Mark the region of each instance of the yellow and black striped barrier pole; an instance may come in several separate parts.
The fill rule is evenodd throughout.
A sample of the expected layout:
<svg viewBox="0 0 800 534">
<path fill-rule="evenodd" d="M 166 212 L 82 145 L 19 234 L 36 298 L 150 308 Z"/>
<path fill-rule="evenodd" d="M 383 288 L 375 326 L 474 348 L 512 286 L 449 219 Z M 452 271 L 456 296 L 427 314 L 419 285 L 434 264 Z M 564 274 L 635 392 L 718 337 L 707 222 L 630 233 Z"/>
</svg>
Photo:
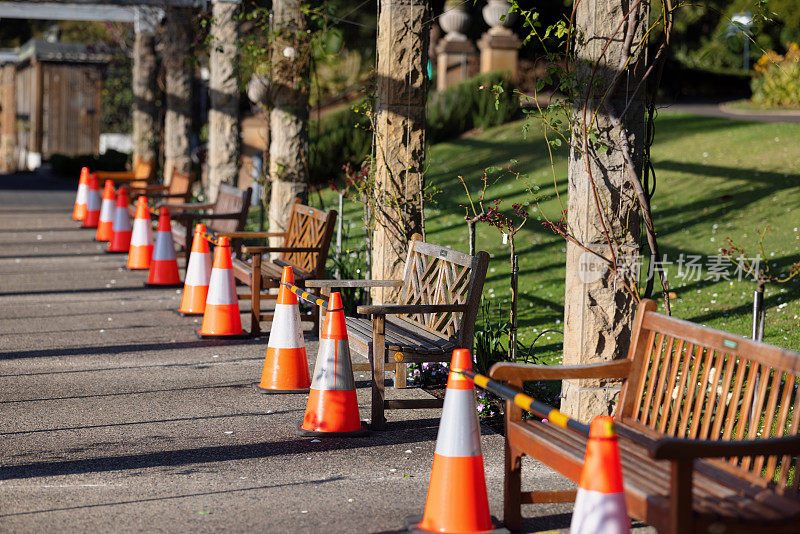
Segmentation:
<svg viewBox="0 0 800 534">
<path fill-rule="evenodd" d="M 517 406 L 539 417 L 546 418 L 548 422 L 560 427 L 576 431 L 588 437 L 589 433 L 589 426 L 572 419 L 561 412 L 525 394 L 520 392 L 501 382 L 493 380 L 470 369 L 452 369 L 453 372 L 458 373 L 470 379 L 479 387 L 496 395 L 505 400 L 511 401 Z"/>
<path fill-rule="evenodd" d="M 321 298 L 309 293 L 301 288 L 294 285 L 289 284 L 282 282 L 279 283 L 285 287 L 299 298 L 311 304 L 322 307 L 327 309 L 328 304 L 328 300 Z M 331 311 L 339 311 L 337 310 L 328 310 Z"/>
</svg>

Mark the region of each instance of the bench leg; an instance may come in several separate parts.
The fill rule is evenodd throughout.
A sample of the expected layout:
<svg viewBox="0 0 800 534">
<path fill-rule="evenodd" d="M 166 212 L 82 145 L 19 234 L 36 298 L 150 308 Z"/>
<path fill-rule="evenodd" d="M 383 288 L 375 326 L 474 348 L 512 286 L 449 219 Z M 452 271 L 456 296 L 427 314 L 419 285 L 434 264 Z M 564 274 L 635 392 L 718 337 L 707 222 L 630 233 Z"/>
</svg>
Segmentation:
<svg viewBox="0 0 800 534">
<path fill-rule="evenodd" d="M 260 306 L 261 284 L 261 254 L 254 254 L 252 258 L 252 271 L 250 284 L 251 294 L 251 336 L 258 336 L 260 333 Z"/>
<path fill-rule="evenodd" d="M 503 516 L 505 527 L 512 531 L 517 532 L 521 530 L 521 462 L 522 454 L 510 447 L 506 440 L 505 449 L 505 467 L 504 490 L 504 514 Z"/>
<path fill-rule="evenodd" d="M 395 366 L 395 376 L 394 385 L 395 389 L 405 389 L 407 386 L 407 364 L 403 363 L 397 363 Z"/>
<path fill-rule="evenodd" d="M 379 315 L 375 315 L 372 319 L 373 330 L 372 357 L 372 368 L 373 372 L 372 387 L 371 420 L 370 428 L 373 430 L 383 430 L 386 426 L 386 422 L 384 416 L 384 402 L 385 398 L 384 391 L 385 321 L 385 316 Z"/>
<path fill-rule="evenodd" d="M 670 533 L 679 534 L 693 531 L 692 484 L 694 463 L 693 459 L 671 460 L 670 497 Z"/>
</svg>

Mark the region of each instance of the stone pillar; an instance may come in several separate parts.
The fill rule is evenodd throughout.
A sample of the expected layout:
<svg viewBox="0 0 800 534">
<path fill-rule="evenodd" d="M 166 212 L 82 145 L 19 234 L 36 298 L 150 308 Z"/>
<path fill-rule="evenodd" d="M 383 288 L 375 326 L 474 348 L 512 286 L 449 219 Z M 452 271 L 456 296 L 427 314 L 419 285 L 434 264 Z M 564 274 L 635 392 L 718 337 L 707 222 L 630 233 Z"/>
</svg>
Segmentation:
<svg viewBox="0 0 800 534">
<path fill-rule="evenodd" d="M 420 0 L 381 0 L 377 47 L 378 59 L 376 112 L 375 225 L 372 244 L 373 248 L 372 279 L 402 279 L 408 243 L 413 234 L 422 232 L 421 198 L 425 153 L 425 108 L 428 82 L 425 74 L 428 55 L 430 13 L 428 3 Z M 373 301 L 379 303 L 392 299 L 398 290 L 383 290 L 379 288 L 371 293 Z"/>
<path fill-rule="evenodd" d="M 237 74 L 237 44 L 239 29 L 237 14 L 239 6 L 238 0 L 230 1 L 219 0 L 212 3 L 211 45 L 210 49 L 209 66 L 210 73 L 209 88 L 210 102 L 208 140 L 208 192 L 210 199 L 215 200 L 220 183 L 236 184 L 238 177 L 238 164 L 240 148 L 239 101 L 239 90 Z"/>
<path fill-rule="evenodd" d="M 637 22 L 633 38 L 633 55 L 627 71 L 616 77 L 624 63 L 623 42 L 630 22 L 623 25 L 602 57 L 602 50 L 626 14 L 627 1 L 619 0 L 579 3 L 576 14 L 576 27 L 581 38 L 576 45 L 576 76 L 578 97 L 573 111 L 577 125 L 572 134 L 572 148 L 569 161 L 568 202 L 568 228 L 573 237 L 587 248 L 611 260 L 612 255 L 605 232 L 610 236 L 617 265 L 638 253 L 640 218 L 635 194 L 625 165 L 620 138 L 626 136 L 632 149 L 632 160 L 640 177 L 643 164 L 644 106 L 641 93 L 622 119 L 623 133 L 613 126 L 610 109 L 619 114 L 625 107 L 644 70 L 643 55 L 636 45 L 642 38 L 648 10 L 644 7 L 629 20 Z M 579 246 L 568 242 L 566 264 L 564 350 L 563 363 L 567 365 L 600 362 L 627 356 L 636 300 L 625 288 L 625 282 L 636 291 L 636 272 L 620 269 L 616 277 L 606 263 Z M 598 380 L 564 381 L 562 411 L 580 420 L 587 421 L 594 415 L 612 413 L 618 394 L 616 383 Z M 599 140 L 608 150 L 584 137 L 581 127 L 584 103 L 587 117 L 596 116 L 594 126 Z M 601 217 L 596 203 L 599 199 L 605 217 Z M 599 66 L 591 82 L 592 72 L 595 64 Z"/>
<path fill-rule="evenodd" d="M 155 10 L 144 8 L 136 8 L 135 37 L 133 55 L 132 86 L 134 99 L 132 116 L 133 130 L 133 151 L 134 157 L 146 161 L 155 162 L 157 157 L 157 130 L 158 118 L 156 106 L 156 82 L 158 66 L 155 51 L 155 30 L 158 14 Z"/>
<path fill-rule="evenodd" d="M 0 71 L 0 105 L 2 109 L 0 116 L 0 172 L 7 173 L 17 172 L 16 160 L 16 107 L 15 89 L 16 83 L 16 64 L 5 64 Z"/>
<path fill-rule="evenodd" d="M 511 71 L 513 77 L 517 75 L 518 53 L 521 44 L 519 39 L 510 28 L 516 20 L 516 13 L 509 13 L 510 3 L 506 0 L 489 0 L 487 4 L 482 11 L 484 19 L 490 28 L 477 43 L 480 50 L 480 73 L 501 70 Z M 504 15 L 505 19 L 501 20 Z"/>
<path fill-rule="evenodd" d="M 438 42 L 436 47 L 437 67 L 436 90 L 441 91 L 466 79 L 477 74 L 477 56 L 475 47 L 465 34 L 470 24 L 471 18 L 462 1 L 460 0 L 446 2 L 443 15 L 438 19 L 442 28 L 446 33 L 445 37 Z"/>
<path fill-rule="evenodd" d="M 291 204 L 295 198 L 306 198 L 308 188 L 308 137 L 307 124 L 309 113 L 308 101 L 310 48 L 309 36 L 306 31 L 300 0 L 273 0 L 273 32 L 275 36 L 271 64 L 273 105 L 270 115 L 270 153 L 269 172 L 271 183 L 271 193 L 268 218 L 270 232 L 281 232 L 286 230 Z M 282 238 L 270 238 L 270 244 L 280 245 Z"/>
<path fill-rule="evenodd" d="M 169 183 L 173 169 L 177 169 L 181 172 L 188 172 L 191 166 L 190 141 L 192 116 L 192 67 L 189 60 L 191 28 L 191 23 L 194 13 L 191 8 L 168 7 L 166 11 L 166 24 L 162 29 L 164 33 L 163 44 L 163 60 L 166 72 L 165 90 L 166 94 L 166 110 L 164 130 L 164 178 L 165 184 Z"/>
</svg>

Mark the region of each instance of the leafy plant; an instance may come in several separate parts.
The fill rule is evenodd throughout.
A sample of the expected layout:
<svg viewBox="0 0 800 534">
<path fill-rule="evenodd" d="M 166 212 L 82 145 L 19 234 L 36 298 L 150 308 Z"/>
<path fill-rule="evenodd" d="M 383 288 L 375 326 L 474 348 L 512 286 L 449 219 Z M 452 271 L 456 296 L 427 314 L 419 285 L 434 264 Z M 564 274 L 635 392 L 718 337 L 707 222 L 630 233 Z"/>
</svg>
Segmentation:
<svg viewBox="0 0 800 534">
<path fill-rule="evenodd" d="M 474 337 L 474 362 L 476 371 L 486 375 L 495 362 L 507 361 L 508 352 L 503 342 L 508 339 L 510 324 L 499 303 L 493 318 L 490 301 L 482 299 L 480 306 L 479 316 L 475 326 Z"/>
<path fill-rule="evenodd" d="M 770 50 L 755 63 L 754 68 L 755 73 L 751 82 L 751 86 L 753 93 L 752 100 L 755 104 L 774 107 L 800 107 L 800 57 L 800 48 L 797 43 L 788 43 L 786 54 L 782 55 Z"/>
</svg>

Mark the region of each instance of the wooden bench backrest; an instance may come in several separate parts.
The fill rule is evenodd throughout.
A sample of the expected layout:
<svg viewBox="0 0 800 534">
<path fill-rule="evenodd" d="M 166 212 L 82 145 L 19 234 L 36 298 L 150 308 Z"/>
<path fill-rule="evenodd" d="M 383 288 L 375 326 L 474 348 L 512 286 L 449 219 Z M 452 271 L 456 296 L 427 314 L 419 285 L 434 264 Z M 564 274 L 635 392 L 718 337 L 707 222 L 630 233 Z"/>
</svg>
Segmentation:
<svg viewBox="0 0 800 534">
<path fill-rule="evenodd" d="M 221 233 L 240 231 L 244 229 L 251 199 L 252 189 L 243 190 L 226 184 L 220 184 L 217 199 L 213 209 L 211 210 L 213 214 L 218 214 L 239 213 L 237 218 L 217 220 L 209 220 L 208 229 Z"/>
<path fill-rule="evenodd" d="M 154 170 L 154 166 L 153 162 L 149 161 L 145 161 L 140 158 L 136 155 L 134 162 L 133 169 L 134 177 L 138 180 L 149 181 L 153 174 Z"/>
<path fill-rule="evenodd" d="M 800 423 L 800 389 L 797 384 L 800 373 L 800 354 L 671 317 L 655 313 L 655 302 L 643 300 L 637 315 L 630 351 L 631 371 L 620 395 L 619 418 L 631 420 L 658 433 L 681 438 L 719 440 L 763 439 L 797 434 Z M 781 487 L 798 488 L 798 457 L 779 456 L 736 459 L 715 462 L 739 473 L 777 483 Z"/>
<path fill-rule="evenodd" d="M 489 258 L 488 254 L 482 251 L 473 257 L 446 247 L 423 242 L 416 234 L 411 240 L 404 271 L 403 283 L 400 300 L 400 304 L 467 304 L 467 312 L 403 315 L 403 319 L 432 332 L 440 334 L 446 338 L 457 338 L 459 346 L 471 348 L 474 326 L 478 310 Z"/>
<path fill-rule="evenodd" d="M 177 169 L 174 169 L 173 171 L 168 190 L 170 194 L 183 194 L 188 193 L 193 181 L 193 174 L 190 172 L 181 172 Z"/>
<path fill-rule="evenodd" d="M 326 212 L 301 204 L 299 199 L 292 204 L 284 245 L 288 247 L 317 247 L 321 248 L 321 253 L 304 252 L 281 253 L 281 259 L 285 262 L 299 268 L 320 278 L 324 278 L 324 271 L 337 214 L 335 210 Z"/>
</svg>

